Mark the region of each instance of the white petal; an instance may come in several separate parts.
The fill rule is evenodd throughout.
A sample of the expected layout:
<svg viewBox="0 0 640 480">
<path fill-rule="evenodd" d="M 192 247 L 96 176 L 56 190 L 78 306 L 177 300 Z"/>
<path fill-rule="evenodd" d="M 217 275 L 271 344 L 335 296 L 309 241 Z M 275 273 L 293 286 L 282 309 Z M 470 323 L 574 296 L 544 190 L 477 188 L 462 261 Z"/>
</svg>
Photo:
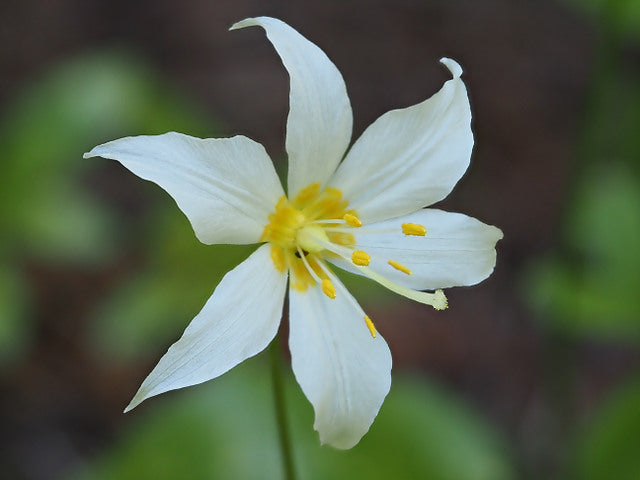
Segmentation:
<svg viewBox="0 0 640 480">
<path fill-rule="evenodd" d="M 294 374 L 304 393 L 313 405 L 315 412 L 314 428 L 319 432 L 321 442 L 343 449 L 353 447 L 368 430 L 390 388 L 391 355 L 385 341 L 379 334 L 373 339 L 365 324 L 363 312 L 341 283 L 335 279 L 338 291 L 335 299 L 330 299 L 317 287 L 301 292 L 290 289 L 290 347 Z"/>
<path fill-rule="evenodd" d="M 453 75 L 453 79 L 446 82 L 440 91 L 422 103 L 404 109 L 390 111 L 376 120 L 355 143 L 328 184 L 339 189 L 350 202 L 349 207 L 356 210 L 361 220 L 366 223 L 404 215 L 434 203 L 447 196 L 468 167 L 473 144 L 473 135 L 470 127 L 471 113 L 465 85 L 459 77 L 462 71 L 457 63 L 449 59 L 441 59 Z"/>
<path fill-rule="evenodd" d="M 162 135 L 126 137 L 100 145 L 85 154 L 85 158 L 96 156 L 117 160 L 139 177 L 156 183 L 169 193 L 188 218 L 199 240 L 205 244 L 222 243 L 256 243 L 261 236 L 268 217 L 278 200 L 284 193 L 272 163 L 261 144 L 242 136 L 218 139 L 202 139 L 171 132 Z"/>
<path fill-rule="evenodd" d="M 275 336 L 281 319 L 287 276 L 276 270 L 270 256 L 270 244 L 261 246 L 246 260 L 230 272 L 226 274 L 199 314 L 191 322 L 180 339 L 172 345 L 143 383 L 125 411 L 130 410 L 146 399 L 167 391 L 201 383 L 221 375 L 239 363 L 263 350 Z"/>
<path fill-rule="evenodd" d="M 364 226 L 357 230 L 355 249 L 367 252 L 371 257 L 370 268 L 394 282 L 406 287 L 418 290 L 431 290 L 456 286 L 464 286 L 476 284 L 486 278 L 492 273 L 496 260 L 495 243 L 502 238 L 501 230 L 466 215 L 434 209 L 425 209 L 409 215 Z M 401 229 L 402 223 L 420 224 L 426 227 L 426 236 L 405 236 Z M 363 274 L 349 262 L 329 259 L 338 266 L 358 274 Z M 390 259 L 410 269 L 412 274 L 408 275 L 388 265 Z"/>
<path fill-rule="evenodd" d="M 352 128 L 352 111 L 343 78 L 338 70 L 323 51 L 282 21 L 267 17 L 245 19 L 230 28 L 235 29 L 251 26 L 260 26 L 264 28 L 269 39 L 279 54 L 290 77 L 290 110 L 287 122 L 286 147 L 289 159 L 288 182 L 288 194 L 291 199 L 303 188 L 314 182 L 325 183 L 334 171 L 342 157 L 350 141 Z"/>
</svg>

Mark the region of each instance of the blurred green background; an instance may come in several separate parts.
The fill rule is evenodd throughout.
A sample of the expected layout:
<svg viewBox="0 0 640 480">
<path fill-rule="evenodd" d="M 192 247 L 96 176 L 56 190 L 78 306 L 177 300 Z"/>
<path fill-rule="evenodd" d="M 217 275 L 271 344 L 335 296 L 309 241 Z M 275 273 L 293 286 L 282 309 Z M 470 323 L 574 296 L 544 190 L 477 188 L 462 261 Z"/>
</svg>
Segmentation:
<svg viewBox="0 0 640 480">
<path fill-rule="evenodd" d="M 450 309 L 441 313 L 394 297 L 350 277 L 346 280 L 389 343 L 394 359 L 393 387 L 369 434 L 353 450 L 342 452 L 319 446 L 310 407 L 288 369 L 286 386 L 296 465 L 300 478 L 479 480 L 537 479 L 636 480 L 640 477 L 640 22 L 640 0 L 441 1 L 412 0 L 290 1 L 131 1 L 31 0 L 0 3 L 0 364 L 0 478 L 9 480 L 188 479 L 282 478 L 267 358 L 263 353 L 211 383 L 154 398 L 126 416 L 121 413 L 145 375 L 203 305 L 222 275 L 245 257 L 252 247 L 200 245 L 172 200 L 158 188 L 136 178 L 114 161 L 82 159 L 82 153 L 99 143 L 122 136 L 179 131 L 202 137 L 245 134 L 262 143 L 282 167 L 288 88 L 286 72 L 260 30 L 227 33 L 228 26 L 245 17 L 265 14 L 282 18 L 324 49 L 344 75 L 355 115 L 354 139 L 384 111 L 417 103 L 437 91 L 448 76 L 436 60 L 447 55 L 462 63 L 474 113 L 476 148 L 470 170 L 441 208 L 466 213 L 503 228 L 495 274 L 479 286 L 449 290 Z"/>
</svg>

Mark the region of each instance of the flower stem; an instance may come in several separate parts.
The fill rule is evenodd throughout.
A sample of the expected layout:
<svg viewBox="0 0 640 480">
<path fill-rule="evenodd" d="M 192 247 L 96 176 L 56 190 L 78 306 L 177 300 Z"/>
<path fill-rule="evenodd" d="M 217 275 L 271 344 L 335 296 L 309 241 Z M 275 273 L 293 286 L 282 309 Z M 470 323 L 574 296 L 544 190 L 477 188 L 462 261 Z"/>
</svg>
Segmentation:
<svg viewBox="0 0 640 480">
<path fill-rule="evenodd" d="M 285 404 L 285 397 L 282 366 L 282 360 L 280 348 L 280 335 L 278 334 L 271 343 L 270 348 L 274 400 L 278 430 L 278 434 L 281 448 L 282 460 L 285 480 L 295 480 L 295 476 L 293 464 L 293 455 L 289 433 L 289 428 L 287 420 Z"/>
</svg>

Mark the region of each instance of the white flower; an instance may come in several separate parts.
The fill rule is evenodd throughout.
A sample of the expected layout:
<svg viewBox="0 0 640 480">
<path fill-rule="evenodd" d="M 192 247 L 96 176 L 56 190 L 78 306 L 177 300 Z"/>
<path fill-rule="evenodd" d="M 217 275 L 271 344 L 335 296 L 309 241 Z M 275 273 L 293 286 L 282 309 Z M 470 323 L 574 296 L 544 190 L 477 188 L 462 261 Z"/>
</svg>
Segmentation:
<svg viewBox="0 0 640 480">
<path fill-rule="evenodd" d="M 495 244 L 502 236 L 501 230 L 464 215 L 423 208 L 446 197 L 468 167 L 473 144 L 470 108 L 459 65 L 451 59 L 441 59 L 453 76 L 436 95 L 412 107 L 388 112 L 373 123 L 345 155 L 351 137 L 352 111 L 341 74 L 323 52 L 286 24 L 270 17 L 241 20 L 232 29 L 261 26 L 278 52 L 290 76 L 290 110 L 287 123 L 286 149 L 289 157 L 288 197 L 284 192 L 269 157 L 261 145 L 248 138 L 200 139 L 177 133 L 123 138 L 100 145 L 84 156 L 115 159 L 141 178 L 155 182 L 169 193 L 189 219 L 199 240 L 205 244 L 224 243 L 244 244 L 266 242 L 223 278 L 206 304 L 149 375 L 125 411 L 154 395 L 211 380 L 264 349 L 277 333 L 289 280 L 290 346 L 294 375 L 315 409 L 315 426 L 322 442 L 341 448 L 352 448 L 368 430 L 390 388 L 391 357 L 386 342 L 331 269 L 331 264 L 370 278 L 397 293 L 442 310 L 448 305 L 441 289 L 431 293 L 421 291 L 477 283 L 490 275 L 496 262 Z"/>
</svg>

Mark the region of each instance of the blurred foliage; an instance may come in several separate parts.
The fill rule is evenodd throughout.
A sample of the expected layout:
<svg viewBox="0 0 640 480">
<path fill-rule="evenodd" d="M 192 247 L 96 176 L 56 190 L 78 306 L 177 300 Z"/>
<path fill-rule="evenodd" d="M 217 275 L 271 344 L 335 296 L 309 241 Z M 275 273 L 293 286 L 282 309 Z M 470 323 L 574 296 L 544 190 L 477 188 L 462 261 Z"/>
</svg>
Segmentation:
<svg viewBox="0 0 640 480">
<path fill-rule="evenodd" d="M 629 170 L 622 165 L 600 166 L 586 175 L 578 190 L 578 194 L 566 226 L 568 255 L 557 254 L 550 258 L 538 260 L 529 277 L 531 299 L 539 311 L 546 312 L 541 318 L 547 321 L 548 327 L 580 335 L 599 335 L 612 336 L 629 340 L 640 340 L 640 303 L 637 290 L 640 283 L 640 250 L 637 245 L 640 234 L 640 183 Z"/>
<path fill-rule="evenodd" d="M 31 324 L 23 320 L 27 309 L 27 293 L 24 279 L 20 275 L 20 269 L 0 263 L 0 371 L 14 360 L 25 350 L 31 336 Z"/>
<path fill-rule="evenodd" d="M 640 377 L 619 388 L 588 423 L 577 443 L 577 473 L 576 478 L 582 480 L 637 480 L 640 476 L 640 448 L 638 438 L 640 430 Z"/>
<path fill-rule="evenodd" d="M 525 276 L 526 294 L 546 330 L 547 341 L 566 339 L 565 347 L 582 338 L 638 344 L 640 337 L 640 300 L 637 292 L 640 281 L 640 153 L 640 71 L 635 63 L 625 61 L 625 50 L 640 38 L 640 3 L 636 0 L 572 0 L 573 4 L 585 7 L 593 13 L 599 36 L 596 43 L 596 54 L 583 114 L 582 130 L 579 135 L 564 214 L 561 218 L 558 242 L 550 253 L 533 261 Z M 562 466 L 566 475 L 577 480 L 640 479 L 640 451 L 637 440 L 640 435 L 640 384 L 637 380 L 621 387 L 583 426 L 568 425 L 569 429 L 579 428 L 568 450 L 576 452 L 574 461 Z M 566 347 L 562 355 L 557 356 L 550 370 L 551 382 L 569 386 L 564 395 L 567 406 L 574 393 L 569 390 L 578 383 L 572 376 L 574 361 Z"/>
<path fill-rule="evenodd" d="M 118 52 L 106 52 L 74 60 L 59 66 L 23 90 L 7 108 L 0 122 L 0 144 L 4 158 L 0 166 L 0 189 L 8 206 L 0 210 L 0 229 L 9 233 L 12 247 L 26 250 L 28 255 L 45 255 L 47 259 L 57 261 L 84 261 L 102 258 L 113 249 L 112 220 L 79 185 L 80 176 L 87 171 L 88 163 L 82 160 L 82 153 L 99 141 L 127 133 L 160 133 L 172 128 L 202 129 L 202 123 L 194 113 L 194 109 L 169 89 L 137 59 Z"/>
<path fill-rule="evenodd" d="M 67 83 L 70 79 L 83 80 L 93 86 L 91 73 L 79 79 L 76 65 L 62 67 L 20 93 L 4 113 L 0 125 L 0 147 L 3 152 L 3 160 L 0 164 L 0 190 L 4 198 L 3 207 L 0 211 L 0 228 L 6 240 L 3 244 L 3 254 L 12 257 L 17 255 L 42 256 L 51 261 L 88 261 L 102 257 L 109 245 L 109 239 L 106 212 L 100 209 L 77 185 L 81 169 L 78 154 L 82 139 L 88 140 L 83 115 L 77 116 L 81 109 L 82 99 L 77 99 L 83 90 Z"/>
<path fill-rule="evenodd" d="M 559 243 L 550 254 L 533 262 L 526 278 L 528 296 L 548 328 L 579 336 L 603 336 L 635 341 L 640 340 L 640 301 L 636 292 L 640 282 L 640 250 L 637 246 L 640 235 L 640 107 L 640 68 L 623 60 L 623 50 L 632 40 L 620 34 L 622 29 L 628 27 L 636 34 L 640 32 L 640 3 L 636 0 L 574 0 L 574 4 L 590 8 L 598 13 L 595 18 L 600 34 L 589 91 L 585 103 L 583 123 L 571 176 L 571 183 L 560 231 Z"/>
<path fill-rule="evenodd" d="M 70 477 L 74 480 L 133 479 L 173 480 L 177 478 L 260 479 L 282 478 L 280 459 L 268 371 L 259 366 L 270 363 L 262 355 L 212 382 L 151 400 L 147 406 L 130 415 L 131 427 L 105 457 L 85 466 L 84 471 Z M 317 434 L 313 430 L 313 412 L 292 376 L 288 374 L 286 391 L 297 471 L 300 479 L 342 478 L 375 480 L 427 478 L 431 480 L 504 480 L 514 478 L 512 467 L 502 444 L 485 422 L 460 402 L 436 387 L 396 375 L 391 391 L 370 431 L 356 447 L 346 452 L 319 446 Z"/>
<path fill-rule="evenodd" d="M 527 297 L 537 310 L 549 338 L 565 338 L 570 342 L 586 337 L 603 341 L 613 340 L 637 346 L 640 336 L 640 249 L 637 242 L 640 234 L 640 77 L 638 65 L 625 60 L 626 51 L 640 39 L 640 3 L 636 0 L 572 0 L 573 4 L 584 7 L 593 13 L 598 32 L 594 69 L 584 111 L 582 130 L 577 147 L 567 204 L 562 221 L 558 243 L 550 254 L 535 260 L 525 276 Z M 640 478 L 640 381 L 636 378 L 605 399 L 604 403 L 578 430 L 569 449 L 575 452 L 575 458 L 567 466 L 567 476 L 578 480 L 628 480 Z M 564 351 L 550 371 L 557 383 L 573 386 L 578 383 L 572 377 L 571 355 Z M 563 356 L 568 363 L 564 365 L 558 362 Z M 565 397 L 570 399 L 572 392 L 567 391 Z"/>
</svg>

